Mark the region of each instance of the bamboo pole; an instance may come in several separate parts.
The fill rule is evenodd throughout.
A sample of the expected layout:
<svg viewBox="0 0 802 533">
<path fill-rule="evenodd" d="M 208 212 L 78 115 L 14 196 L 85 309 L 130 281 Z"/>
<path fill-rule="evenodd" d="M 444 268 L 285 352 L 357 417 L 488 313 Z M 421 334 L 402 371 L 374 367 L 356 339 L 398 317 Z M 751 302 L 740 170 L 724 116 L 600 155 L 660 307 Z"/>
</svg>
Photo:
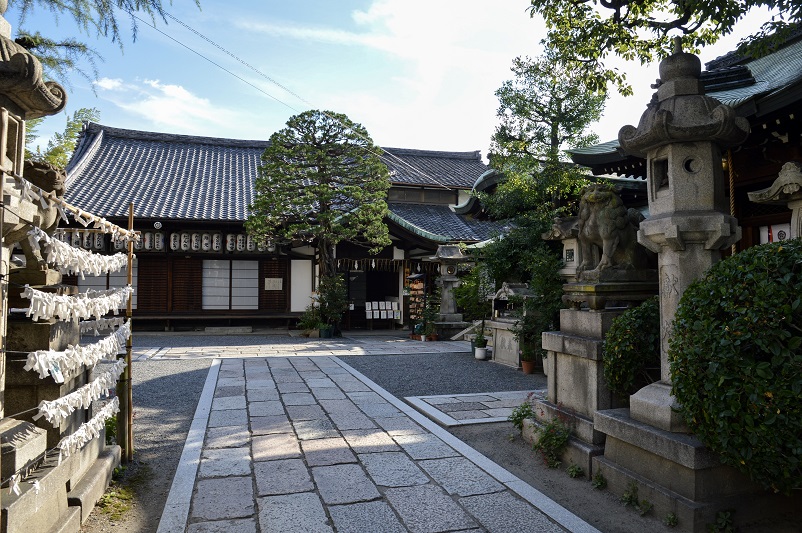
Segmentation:
<svg viewBox="0 0 802 533">
<path fill-rule="evenodd" d="M 127 417 L 127 423 L 128 429 L 127 434 L 126 457 L 128 462 L 133 461 L 133 411 L 132 388 L 132 339 L 133 333 L 130 334 L 126 342 L 126 367 L 125 371 L 127 375 L 127 404 L 128 408 Z M 128 259 L 127 284 L 132 287 L 133 281 L 133 256 L 134 242 L 129 240 L 128 245 Z M 134 214 L 134 205 L 132 201 L 129 205 L 129 210 L 128 231 L 133 234 Z M 127 301 L 126 317 L 130 321 L 132 317 L 132 305 L 133 295 Z"/>
</svg>

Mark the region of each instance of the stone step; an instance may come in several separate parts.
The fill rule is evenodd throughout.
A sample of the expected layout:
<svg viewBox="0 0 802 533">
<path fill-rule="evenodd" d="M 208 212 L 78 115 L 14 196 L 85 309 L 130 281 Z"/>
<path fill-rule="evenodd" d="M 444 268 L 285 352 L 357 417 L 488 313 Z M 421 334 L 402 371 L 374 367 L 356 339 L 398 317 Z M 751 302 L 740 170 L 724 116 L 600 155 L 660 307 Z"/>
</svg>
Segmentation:
<svg viewBox="0 0 802 533">
<path fill-rule="evenodd" d="M 4 533 L 23 533 L 61 531 L 67 532 L 77 531 L 80 527 L 80 513 L 76 529 L 56 529 L 63 523 L 70 523 L 69 511 L 67 503 L 67 484 L 70 468 L 67 463 L 73 458 L 68 458 L 59 465 L 57 456 L 51 456 L 32 475 L 20 484 L 20 494 L 9 493 L 4 489 L 2 497 L 2 521 L 5 526 Z M 35 479 L 39 481 L 39 493 L 37 494 L 32 484 Z"/>
<path fill-rule="evenodd" d="M 2 448 L 2 456 L 0 462 L 0 476 L 4 479 L 10 478 L 12 474 L 30 466 L 45 453 L 47 442 L 47 432 L 29 422 L 17 420 L 12 418 L 7 418 L 0 421 L 0 441 Z"/>
<path fill-rule="evenodd" d="M 108 446 L 105 451 L 100 454 L 96 460 L 73 489 L 66 494 L 69 507 L 75 507 L 80 509 L 80 519 L 81 523 L 85 522 L 94 507 L 104 493 L 111 480 L 114 469 L 120 464 L 121 456 L 121 448 L 117 446 Z"/>
</svg>

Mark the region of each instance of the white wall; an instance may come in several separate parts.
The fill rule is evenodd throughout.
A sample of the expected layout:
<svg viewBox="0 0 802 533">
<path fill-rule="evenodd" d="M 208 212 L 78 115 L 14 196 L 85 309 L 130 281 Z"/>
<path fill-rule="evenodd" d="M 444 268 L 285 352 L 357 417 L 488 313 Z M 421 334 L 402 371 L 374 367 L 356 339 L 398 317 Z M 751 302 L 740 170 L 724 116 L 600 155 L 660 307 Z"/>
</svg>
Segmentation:
<svg viewBox="0 0 802 533">
<path fill-rule="evenodd" d="M 127 269 L 122 271 L 108 274 L 108 280 L 107 275 L 95 276 L 86 276 L 82 280 L 79 274 L 78 278 L 78 288 L 82 293 L 89 289 L 94 290 L 104 290 L 122 288 L 127 285 Z M 137 305 L 137 261 L 134 257 L 133 268 L 132 286 L 135 289 L 132 300 L 132 309 L 136 309 Z"/>
<path fill-rule="evenodd" d="M 290 312 L 303 312 L 311 302 L 311 298 L 313 291 L 312 281 L 313 261 L 309 260 L 291 260 L 290 264 L 291 272 L 290 307 Z"/>
</svg>

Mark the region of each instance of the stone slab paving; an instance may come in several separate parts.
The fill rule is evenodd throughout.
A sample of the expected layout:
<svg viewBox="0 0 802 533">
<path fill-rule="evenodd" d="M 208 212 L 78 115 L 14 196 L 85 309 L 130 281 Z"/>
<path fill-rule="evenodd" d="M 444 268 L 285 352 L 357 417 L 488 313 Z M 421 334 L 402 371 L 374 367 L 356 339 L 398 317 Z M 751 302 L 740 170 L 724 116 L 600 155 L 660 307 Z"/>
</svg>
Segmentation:
<svg viewBox="0 0 802 533">
<path fill-rule="evenodd" d="M 414 354 L 427 353 L 468 353 L 472 350 L 468 341 L 423 342 L 397 336 L 346 336 L 336 339 L 308 339 L 285 336 L 244 335 L 239 337 L 243 345 L 232 345 L 232 337 L 224 337 L 217 346 L 213 337 L 205 337 L 210 344 L 189 347 L 149 346 L 135 347 L 132 353 L 133 360 L 167 360 L 201 358 L 242 358 L 279 356 L 289 357 Z M 309 387 L 320 387 L 318 379 L 325 380 L 328 376 L 314 368 L 316 372 L 305 385 Z M 159 336 L 151 336 L 147 338 L 147 344 L 158 343 Z M 289 382 L 301 383 L 300 378 Z M 139 337 L 138 344 L 142 343 Z"/>
<path fill-rule="evenodd" d="M 335 357 L 324 356 L 302 357 L 217 358 L 212 365 L 159 528 L 158 533 L 263 532 L 445 532 L 462 531 L 517 532 L 524 531 L 597 533 L 596 529 L 495 464 Z M 283 384 L 299 382 L 310 389 L 338 390 L 338 397 L 325 400 Z M 468 397 L 463 403 L 490 403 L 513 399 L 510 394 L 490 393 Z M 278 400 L 262 400 L 261 390 L 277 391 Z M 434 405 L 452 405 L 458 402 L 441 402 Z"/>
<path fill-rule="evenodd" d="M 539 399 L 545 399 L 548 391 L 544 390 L 494 392 L 479 394 L 465 394 L 405 397 L 408 403 L 432 420 L 445 427 L 473 424 L 481 424 L 507 421 L 514 408 L 522 404 L 530 394 Z"/>
</svg>

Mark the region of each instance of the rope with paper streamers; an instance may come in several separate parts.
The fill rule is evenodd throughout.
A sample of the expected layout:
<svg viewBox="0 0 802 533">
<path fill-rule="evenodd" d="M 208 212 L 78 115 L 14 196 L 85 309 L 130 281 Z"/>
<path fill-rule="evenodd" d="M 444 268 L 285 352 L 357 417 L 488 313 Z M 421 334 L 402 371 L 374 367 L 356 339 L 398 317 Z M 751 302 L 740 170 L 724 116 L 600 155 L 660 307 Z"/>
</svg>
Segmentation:
<svg viewBox="0 0 802 533">
<path fill-rule="evenodd" d="M 21 176 L 13 173 L 4 172 L 14 178 L 19 189 L 21 198 L 34 203 L 38 202 L 43 209 L 50 207 L 50 202 L 54 203 L 63 221 L 68 222 L 66 211 L 70 211 L 75 221 L 85 227 L 92 224 L 94 228 L 102 230 L 105 234 L 110 234 L 115 241 L 127 243 L 131 241 L 138 242 L 141 237 L 139 232 L 126 230 L 108 221 L 104 218 L 96 216 L 68 203 L 57 196 L 55 192 L 48 192 L 33 184 Z"/>
<path fill-rule="evenodd" d="M 115 397 L 109 401 L 90 421 L 82 425 L 74 434 L 64 438 L 54 447 L 45 451 L 0 483 L 0 485 L 4 485 L 8 482 L 9 494 L 13 493 L 19 496 L 21 492 L 21 483 L 29 483 L 37 496 L 41 489 L 39 478 L 28 482 L 29 477 L 36 476 L 37 471 L 41 471 L 44 463 L 48 460 L 48 455 L 57 450 L 59 451 L 58 464 L 61 464 L 64 452 L 68 456 L 98 436 L 104 427 L 107 420 L 119 412 L 119 400 Z M 74 438 L 73 435 L 80 435 Z"/>
<path fill-rule="evenodd" d="M 125 343 L 131 334 L 131 323 L 129 319 L 125 324 L 104 339 L 87 346 L 70 346 L 64 351 L 40 350 L 28 353 L 26 363 L 23 369 L 27 371 L 37 370 L 40 380 L 51 375 L 56 383 L 64 383 L 64 374 L 69 374 L 84 366 L 91 369 L 101 360 L 114 360 L 116 355 L 125 349 Z"/>
<path fill-rule="evenodd" d="M 101 255 L 77 248 L 53 238 L 38 227 L 33 227 L 28 233 L 32 245 L 35 249 L 39 242 L 44 242 L 46 247 L 47 263 L 54 266 L 63 274 L 73 274 L 80 275 L 83 280 L 85 275 L 99 276 L 111 272 L 117 272 L 128 267 L 128 257 L 126 253 L 118 253 L 111 256 Z"/>
<path fill-rule="evenodd" d="M 99 335 L 101 331 L 105 331 L 113 329 L 113 328 L 122 326 L 125 322 L 125 317 L 114 317 L 112 318 L 100 318 L 93 320 L 85 320 L 80 322 L 80 333 L 82 334 L 92 333 L 95 335 Z"/>
<path fill-rule="evenodd" d="M 26 284 L 20 296 L 31 300 L 26 315 L 34 320 L 55 318 L 64 321 L 73 321 L 93 317 L 100 318 L 107 313 L 112 311 L 116 314 L 118 310 L 125 306 L 134 289 L 129 285 L 123 288 L 100 291 L 89 290 L 74 296 L 66 296 L 43 292 L 32 288 Z"/>
<path fill-rule="evenodd" d="M 60 450 L 59 457 L 59 464 L 61 463 L 62 457 L 62 452 L 67 458 L 92 440 L 100 436 L 107 420 L 115 415 L 119 412 L 119 399 L 114 396 L 90 421 L 83 424 L 72 434 L 63 438 L 56 446 Z"/>
<path fill-rule="evenodd" d="M 33 421 L 43 417 L 56 428 L 76 410 L 89 408 L 93 402 L 103 396 L 108 396 L 109 389 L 115 387 L 118 379 L 127 365 L 124 359 L 120 359 L 107 371 L 89 383 L 80 387 L 73 392 L 52 401 L 43 400 L 39 405 L 39 413 L 33 417 Z"/>
</svg>

